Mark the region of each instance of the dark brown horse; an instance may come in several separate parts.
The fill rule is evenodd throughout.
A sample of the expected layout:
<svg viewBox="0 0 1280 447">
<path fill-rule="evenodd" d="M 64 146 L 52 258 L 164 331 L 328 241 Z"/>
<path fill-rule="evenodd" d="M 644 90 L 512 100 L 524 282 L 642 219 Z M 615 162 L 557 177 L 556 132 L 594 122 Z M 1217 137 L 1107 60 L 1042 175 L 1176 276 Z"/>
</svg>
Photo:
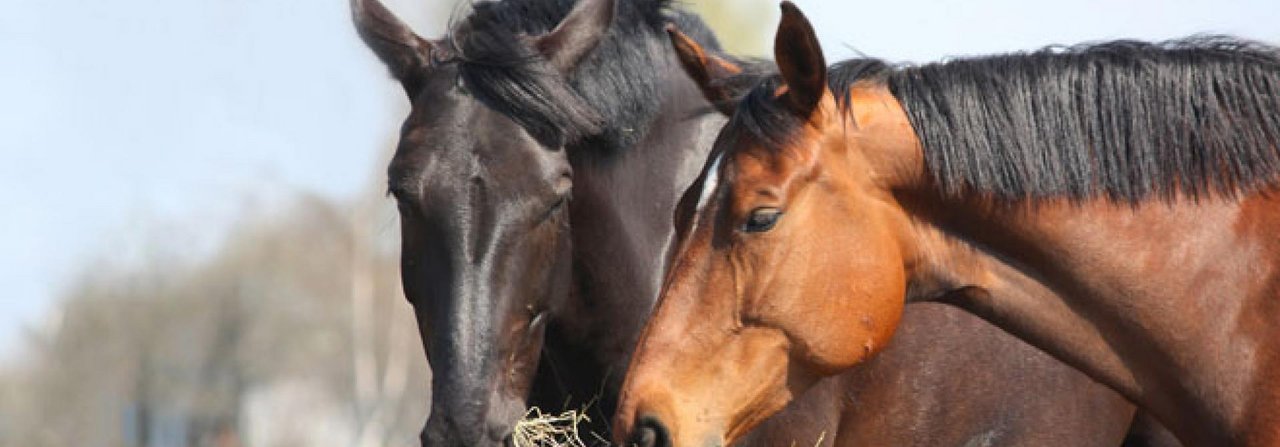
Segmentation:
<svg viewBox="0 0 1280 447">
<path fill-rule="evenodd" d="M 1119 42 L 901 68 L 865 59 L 827 67 L 810 24 L 794 6 L 785 2 L 775 47 L 780 76 L 763 82 L 742 100 L 716 142 L 715 182 L 708 182 L 668 275 L 655 314 L 643 333 L 624 385 L 614 435 L 658 445 L 707 446 L 731 442 L 821 379 L 867 361 L 887 345 L 903 317 L 904 302 L 932 301 L 957 305 L 1000 326 L 1107 384 L 1147 410 L 1189 445 L 1280 446 L 1280 201 L 1274 197 L 1280 173 L 1280 52 L 1271 47 L 1225 38 L 1201 38 L 1158 44 Z M 726 97 L 713 76 L 705 76 L 703 88 L 711 98 Z"/>
<path fill-rule="evenodd" d="M 710 112 L 695 85 L 682 72 L 662 28 L 671 21 L 713 40 L 695 16 L 667 10 L 667 1 L 555 0 L 512 0 L 480 3 L 442 39 L 429 41 L 418 36 L 375 0 L 352 0 L 354 18 L 360 34 L 404 88 L 413 105 L 389 170 L 389 189 L 399 202 L 403 236 L 402 275 L 407 297 L 413 305 L 433 373 L 432 411 L 421 438 L 427 446 L 482 446 L 509 443 L 513 425 L 531 404 L 549 411 L 588 408 L 593 424 L 582 429 L 606 433 L 631 348 L 656 296 L 672 232 L 668 217 L 676 199 L 697 173 L 722 119 Z M 775 439 L 816 439 L 830 426 L 824 418 L 809 415 L 773 431 Z"/>
</svg>

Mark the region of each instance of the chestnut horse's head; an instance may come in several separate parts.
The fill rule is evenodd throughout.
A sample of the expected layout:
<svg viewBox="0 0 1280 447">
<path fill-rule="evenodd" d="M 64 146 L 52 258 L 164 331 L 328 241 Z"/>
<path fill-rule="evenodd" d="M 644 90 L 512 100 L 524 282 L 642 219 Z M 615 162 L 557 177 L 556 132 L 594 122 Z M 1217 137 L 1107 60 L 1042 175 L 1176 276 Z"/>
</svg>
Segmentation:
<svg viewBox="0 0 1280 447">
<path fill-rule="evenodd" d="M 683 239 L 667 277 L 656 312 L 648 324 L 629 369 L 615 426 L 616 438 L 644 445 L 717 446 L 734 442 L 820 378 L 862 362 L 887 344 L 902 313 L 907 283 L 902 237 L 903 215 L 885 184 L 892 173 L 873 170 L 881 146 L 911 143 L 884 137 L 883 125 L 901 131 L 908 121 L 884 89 L 856 89 L 838 96 L 829 88 L 825 61 L 811 25 L 795 6 L 785 2 L 774 49 L 780 77 L 763 83 L 744 97 L 713 148 L 714 161 L 682 202 L 676 218 Z M 685 37 L 672 33 L 686 68 L 712 100 L 728 97 L 715 78 L 714 62 Z"/>
</svg>

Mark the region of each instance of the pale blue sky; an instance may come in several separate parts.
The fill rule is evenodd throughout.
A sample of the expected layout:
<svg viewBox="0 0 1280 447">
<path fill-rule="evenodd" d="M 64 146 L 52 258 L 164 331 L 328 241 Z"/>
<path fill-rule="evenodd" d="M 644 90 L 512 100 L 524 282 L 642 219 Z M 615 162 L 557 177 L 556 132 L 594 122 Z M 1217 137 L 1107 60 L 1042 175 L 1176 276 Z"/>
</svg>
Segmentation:
<svg viewBox="0 0 1280 447">
<path fill-rule="evenodd" d="M 406 107 L 399 92 L 351 31 L 346 0 L 0 0 L 0 129 L 0 284 L 0 357 L 14 348 L 20 327 L 42 320 L 58 293 L 93 259 L 104 265 L 124 257 L 143 240 L 161 244 L 172 252 L 199 251 L 213 244 L 244 207 L 269 207 L 273 200 L 303 190 L 337 198 L 349 197 L 370 184 L 380 168 L 378 156 L 393 137 Z M 799 6 L 813 19 L 831 61 L 853 55 L 851 48 L 894 61 L 928 61 L 947 56 L 1030 49 L 1048 44 L 1119 38 L 1165 39 L 1200 32 L 1229 33 L 1280 44 L 1280 2 L 1275 0 L 1075 1 L 962 0 L 924 1 L 798 0 Z M 386 1 L 423 33 L 435 34 L 448 18 L 413 0 Z M 761 38 L 771 41 L 772 27 L 760 30 Z"/>
</svg>

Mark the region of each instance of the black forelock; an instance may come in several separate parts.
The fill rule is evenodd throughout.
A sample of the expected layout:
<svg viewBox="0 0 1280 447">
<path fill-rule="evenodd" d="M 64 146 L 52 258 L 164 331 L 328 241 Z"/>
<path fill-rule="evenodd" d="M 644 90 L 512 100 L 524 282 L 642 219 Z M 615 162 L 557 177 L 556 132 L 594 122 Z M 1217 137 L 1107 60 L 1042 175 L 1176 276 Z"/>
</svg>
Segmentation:
<svg viewBox="0 0 1280 447">
<path fill-rule="evenodd" d="M 618 0 L 615 20 L 604 38 L 567 79 L 548 63 L 531 45 L 528 36 L 542 35 L 555 27 L 573 7 L 575 0 L 504 0 L 474 4 L 469 16 L 452 26 L 447 40 L 464 88 L 488 107 L 514 120 L 545 144 L 555 146 L 576 143 L 619 150 L 636 142 L 658 110 L 661 101 L 659 85 L 666 62 L 663 58 L 666 46 L 665 25 L 671 21 L 716 48 L 714 37 L 695 15 L 669 10 L 670 0 Z"/>
<path fill-rule="evenodd" d="M 776 96 L 784 81 L 776 73 L 762 74 L 757 70 L 749 70 L 742 75 L 723 82 L 730 83 L 741 83 L 754 81 L 758 84 L 744 95 L 730 122 L 730 127 L 748 132 L 767 147 L 775 149 L 785 147 L 793 143 L 806 121 L 798 116 Z M 830 67 L 827 74 L 828 85 L 835 97 L 844 105 L 853 86 L 860 82 L 882 82 L 893 68 L 879 59 L 852 59 L 837 63 Z"/>
<path fill-rule="evenodd" d="M 978 194 L 1006 201 L 1053 198 L 1079 200 L 1097 197 L 1132 203 L 1151 198 L 1234 196 L 1280 184 L 1280 48 L 1223 36 L 1199 36 L 1161 43 L 1119 41 L 1069 47 L 1052 47 L 1033 52 L 963 59 L 912 67 L 891 68 L 870 60 L 832 67 L 828 74 L 834 93 L 843 98 L 856 81 L 870 79 L 887 86 L 904 108 L 924 151 L 926 168 L 938 188 L 949 195 Z M 744 99 L 732 121 L 770 146 L 783 147 L 791 143 L 803 121 L 793 116 L 773 96 L 778 80 L 767 80 Z"/>
</svg>

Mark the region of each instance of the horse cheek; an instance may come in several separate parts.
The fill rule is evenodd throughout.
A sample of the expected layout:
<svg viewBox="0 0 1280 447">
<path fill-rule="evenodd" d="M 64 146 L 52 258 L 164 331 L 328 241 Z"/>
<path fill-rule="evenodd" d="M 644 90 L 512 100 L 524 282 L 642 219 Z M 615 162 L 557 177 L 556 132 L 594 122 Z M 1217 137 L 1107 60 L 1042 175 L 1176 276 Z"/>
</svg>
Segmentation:
<svg viewBox="0 0 1280 447">
<path fill-rule="evenodd" d="M 808 340 L 803 347 L 816 370 L 824 374 L 833 374 L 857 365 L 886 347 L 901 319 L 906 291 L 906 282 L 901 253 L 889 239 L 871 239 L 861 238 L 855 243 L 850 242 L 843 246 L 858 250 L 857 256 L 835 255 L 839 260 L 827 263 L 820 273 L 821 277 L 809 282 L 810 291 L 805 299 L 811 303 L 802 321 L 793 322 L 795 339 Z"/>
</svg>

